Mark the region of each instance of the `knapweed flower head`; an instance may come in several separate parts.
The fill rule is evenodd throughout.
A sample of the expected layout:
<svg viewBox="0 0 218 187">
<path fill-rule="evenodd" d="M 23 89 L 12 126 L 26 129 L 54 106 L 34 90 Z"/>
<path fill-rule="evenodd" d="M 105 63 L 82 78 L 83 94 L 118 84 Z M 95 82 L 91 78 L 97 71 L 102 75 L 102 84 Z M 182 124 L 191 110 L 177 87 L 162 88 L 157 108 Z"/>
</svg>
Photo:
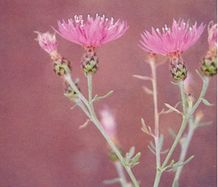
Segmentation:
<svg viewBox="0 0 218 187">
<path fill-rule="evenodd" d="M 208 38 L 209 48 L 213 48 L 217 47 L 217 24 L 215 24 L 211 21 L 208 26 Z"/>
<path fill-rule="evenodd" d="M 117 20 L 116 23 L 113 18 L 107 18 L 103 15 L 104 16 L 99 16 L 97 13 L 95 17 L 88 15 L 86 20 L 83 19 L 82 15 L 77 16 L 75 14 L 74 18 L 68 19 L 65 23 L 64 19 L 62 22 L 58 20 L 58 30 L 60 31 L 57 31 L 62 37 L 72 42 L 80 45 L 84 47 L 98 47 L 113 40 L 115 40 L 122 36 L 127 30 L 128 28 L 126 21 Z"/>
<path fill-rule="evenodd" d="M 141 48 L 150 53 L 159 54 L 166 56 L 167 55 L 181 54 L 182 53 L 192 46 L 200 37 L 205 27 L 202 23 L 201 23 L 198 27 L 196 22 L 194 25 L 190 25 L 189 22 L 185 22 L 184 20 L 180 20 L 178 21 L 174 20 L 171 28 L 170 28 L 166 25 L 160 30 L 159 28 L 155 29 L 153 27 L 151 32 L 145 31 L 141 35 L 142 39 L 140 43 Z"/>
<path fill-rule="evenodd" d="M 56 52 L 57 50 L 57 43 L 55 34 L 52 34 L 48 32 L 43 33 L 36 31 L 34 32 L 37 33 L 37 37 L 36 39 L 38 42 L 41 48 L 47 52 L 47 53 L 51 54 L 52 52 Z"/>
</svg>

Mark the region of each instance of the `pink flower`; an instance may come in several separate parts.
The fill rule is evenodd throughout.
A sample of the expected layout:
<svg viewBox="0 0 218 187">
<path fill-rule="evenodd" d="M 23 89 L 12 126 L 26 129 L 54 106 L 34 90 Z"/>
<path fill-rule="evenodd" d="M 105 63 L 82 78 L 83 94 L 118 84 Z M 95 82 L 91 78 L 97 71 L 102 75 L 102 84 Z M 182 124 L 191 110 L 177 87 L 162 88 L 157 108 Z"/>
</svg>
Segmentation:
<svg viewBox="0 0 218 187">
<path fill-rule="evenodd" d="M 217 24 L 215 24 L 211 21 L 208 25 L 208 39 L 209 47 L 212 48 L 216 47 L 217 45 Z"/>
<path fill-rule="evenodd" d="M 96 13 L 96 17 L 92 17 L 88 15 L 86 21 L 84 21 L 82 15 L 77 16 L 76 14 L 73 19 L 68 19 L 67 23 L 63 20 L 64 21 L 58 21 L 58 28 L 59 32 L 58 33 L 64 38 L 72 42 L 83 46 L 84 47 L 97 47 L 102 45 L 113 40 L 115 40 L 122 36 L 126 31 L 128 28 L 127 23 L 124 21 L 117 20 L 115 23 L 113 18 L 108 19 L 103 15 L 102 17 L 97 14 Z"/>
<path fill-rule="evenodd" d="M 105 108 L 106 109 L 101 110 L 100 114 L 101 118 L 101 122 L 104 128 L 107 133 L 112 139 L 116 139 L 117 127 L 114 117 L 109 109 Z"/>
<path fill-rule="evenodd" d="M 38 35 L 36 39 L 38 42 L 41 48 L 47 52 L 47 53 L 51 54 L 52 52 L 56 52 L 57 50 L 57 43 L 55 34 L 52 34 L 48 32 L 44 33 L 41 33 L 37 31 L 35 33 L 39 34 Z"/>
<path fill-rule="evenodd" d="M 202 33 L 205 27 L 202 23 L 197 28 L 197 23 L 191 26 L 187 21 L 187 23 L 183 20 L 179 20 L 178 22 L 174 20 L 171 28 L 167 27 L 166 25 L 162 28 L 162 32 L 157 27 L 156 31 L 153 27 L 151 33 L 147 31 L 145 31 L 142 35 L 141 33 L 142 40 L 140 41 L 140 45 L 146 52 L 164 55 L 180 54 L 185 51 L 190 47 L 198 40 Z"/>
</svg>

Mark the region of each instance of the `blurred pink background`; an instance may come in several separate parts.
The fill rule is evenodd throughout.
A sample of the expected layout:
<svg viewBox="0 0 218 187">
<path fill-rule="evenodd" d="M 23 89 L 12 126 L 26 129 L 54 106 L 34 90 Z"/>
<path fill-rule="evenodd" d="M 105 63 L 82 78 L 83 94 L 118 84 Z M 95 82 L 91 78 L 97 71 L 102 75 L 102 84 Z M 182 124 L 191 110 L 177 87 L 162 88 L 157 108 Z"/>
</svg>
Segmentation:
<svg viewBox="0 0 218 187">
<path fill-rule="evenodd" d="M 0 19 L 0 49 L 1 57 L 0 80 L 1 89 L 0 96 L 0 187 L 101 187 L 103 180 L 116 177 L 116 173 L 112 163 L 108 160 L 105 141 L 92 125 L 82 130 L 78 130 L 79 126 L 85 122 L 85 115 L 78 109 L 70 110 L 71 104 L 63 95 L 63 85 L 61 81 L 52 71 L 52 65 L 48 56 L 33 39 L 37 36 L 32 32 L 36 30 L 43 32 L 51 30 L 51 26 L 56 27 L 57 20 L 66 19 L 76 14 L 92 15 L 96 13 L 103 14 L 128 21 L 130 27 L 126 34 L 118 40 L 104 46 L 97 51 L 100 61 L 100 68 L 94 79 L 95 93 L 103 94 L 112 89 L 116 92 L 112 96 L 97 104 L 98 111 L 106 104 L 114 111 L 118 127 L 118 132 L 122 148 L 126 151 L 135 144 L 136 150 L 142 152 L 141 164 L 133 169 L 135 174 L 140 181 L 143 187 L 152 187 L 154 175 L 154 156 L 147 148 L 150 138 L 140 131 L 140 118 L 144 117 L 147 124 L 153 126 L 152 101 L 150 96 L 143 93 L 142 86 L 149 83 L 132 78 L 133 74 L 150 75 L 149 66 L 144 62 L 145 54 L 138 46 L 141 32 L 146 28 L 161 27 L 165 24 L 171 24 L 173 18 L 177 19 L 181 18 L 188 19 L 193 23 L 195 21 L 207 23 L 211 20 L 216 21 L 216 0 L 189 0 L 185 1 L 169 0 L 165 1 L 161 0 L 148 1 L 140 0 L 129 1 L 119 0 L 41 0 L 34 1 L 28 0 L 0 0 L 0 7 L 1 14 Z M 188 155 L 195 155 L 194 160 L 185 167 L 181 179 L 181 187 L 216 187 L 216 107 L 206 107 L 201 104 L 201 108 L 205 113 L 207 121 L 214 121 L 211 126 L 199 129 L 195 135 Z M 192 94 L 197 97 L 199 93 L 201 82 L 195 71 L 207 49 L 207 34 L 206 29 L 198 43 L 183 55 L 190 72 L 193 72 L 194 81 Z M 158 69 L 160 109 L 168 102 L 173 105 L 179 100 L 179 93 L 177 88 L 170 83 L 171 79 L 167 63 Z M 82 48 L 63 39 L 58 36 L 59 49 L 62 54 L 73 62 L 73 69 L 72 73 L 74 77 L 80 77 L 80 84 L 84 93 L 86 83 L 80 68 L 80 59 L 83 52 Z M 173 142 L 167 130 L 169 128 L 178 129 L 179 121 L 175 113 L 161 118 L 161 130 L 166 138 L 164 146 L 167 147 Z M 207 97 L 212 102 L 216 104 L 216 78 L 212 78 Z M 169 187 L 173 176 L 171 172 L 163 176 L 160 187 Z M 178 157 L 178 149 L 173 158 Z"/>
</svg>

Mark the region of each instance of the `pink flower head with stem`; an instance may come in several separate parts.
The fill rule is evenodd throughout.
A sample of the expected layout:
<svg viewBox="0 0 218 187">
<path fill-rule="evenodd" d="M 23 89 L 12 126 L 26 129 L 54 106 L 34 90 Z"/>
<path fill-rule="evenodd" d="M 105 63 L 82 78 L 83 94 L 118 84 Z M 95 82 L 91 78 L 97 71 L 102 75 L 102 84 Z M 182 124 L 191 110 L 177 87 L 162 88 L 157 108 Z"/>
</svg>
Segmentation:
<svg viewBox="0 0 218 187">
<path fill-rule="evenodd" d="M 213 24 L 215 23 L 212 21 L 208 24 L 208 38 L 209 48 L 214 49 L 212 48 L 217 48 L 217 24 Z"/>
<path fill-rule="evenodd" d="M 180 55 L 194 44 L 200 37 L 205 27 L 202 23 L 201 23 L 198 27 L 196 22 L 194 25 L 190 25 L 189 22 L 185 22 L 184 20 L 180 20 L 178 21 L 174 20 L 171 28 L 167 27 L 167 25 L 164 25 L 166 26 L 162 28 L 162 32 L 159 28 L 155 29 L 153 27 L 151 32 L 145 31 L 141 34 L 142 40 L 140 41 L 140 45 L 142 49 L 143 49 L 147 52 L 156 54 L 160 54 L 165 56 Z"/>
<path fill-rule="evenodd" d="M 82 15 L 77 16 L 76 14 L 74 18 L 68 19 L 65 23 L 64 19 L 62 22 L 58 20 L 58 30 L 60 31 L 57 31 L 62 37 L 72 42 L 80 45 L 86 48 L 88 47 L 88 48 L 92 47 L 93 48 L 101 46 L 101 45 L 117 39 L 119 38 L 127 31 L 128 27 L 127 22 L 125 21 L 118 20 L 116 21 L 115 22 L 113 18 L 107 18 L 103 15 L 104 16 L 99 16 L 97 13 L 95 17 L 88 15 L 86 20 L 83 19 Z"/>
<path fill-rule="evenodd" d="M 38 42 L 41 48 L 51 55 L 52 53 L 57 52 L 57 43 L 55 34 L 51 34 L 50 32 L 40 33 L 42 32 L 35 31 L 36 34 L 37 32 L 37 37 L 36 39 Z"/>
</svg>

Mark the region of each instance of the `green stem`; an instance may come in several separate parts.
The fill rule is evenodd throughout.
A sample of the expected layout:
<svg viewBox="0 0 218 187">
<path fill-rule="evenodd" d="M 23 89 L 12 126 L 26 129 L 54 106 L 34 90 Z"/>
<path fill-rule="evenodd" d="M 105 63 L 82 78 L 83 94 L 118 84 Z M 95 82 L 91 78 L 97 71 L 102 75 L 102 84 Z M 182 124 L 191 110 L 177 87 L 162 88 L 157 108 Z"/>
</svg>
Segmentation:
<svg viewBox="0 0 218 187">
<path fill-rule="evenodd" d="M 89 72 L 87 76 L 88 86 L 88 98 L 90 104 L 92 101 L 92 74 L 90 73 Z"/>
<path fill-rule="evenodd" d="M 181 97 L 182 103 L 183 114 L 187 114 L 186 113 L 187 100 L 184 86 L 184 81 L 180 81 L 182 82 L 179 82 L 179 85 Z"/>
<path fill-rule="evenodd" d="M 187 125 L 188 118 L 189 118 L 187 114 L 184 114 L 181 126 L 172 145 L 162 165 L 159 169 L 160 170 L 158 174 L 157 174 L 155 178 L 154 187 L 158 187 L 159 185 L 160 180 L 163 172 L 164 172 L 164 169 L 167 165 L 171 157 L 174 152 L 177 145 L 178 144 L 181 137 Z M 179 87 L 180 87 L 181 97 L 182 102 L 183 110 L 185 110 L 186 103 L 186 99 L 184 89 L 184 83 L 182 82 L 180 82 Z"/>
<path fill-rule="evenodd" d="M 158 100 L 157 83 L 156 66 L 154 60 L 152 59 L 150 59 L 149 62 L 151 68 L 152 78 L 153 97 L 154 109 L 154 115 L 155 131 L 155 140 L 156 156 L 156 168 L 159 168 L 161 163 L 160 153 L 159 138 L 159 119 L 158 104 Z"/>
<path fill-rule="evenodd" d="M 150 58 L 149 60 L 149 64 L 151 68 L 152 82 L 152 88 L 153 94 L 152 92 L 153 97 L 154 109 L 154 113 L 155 135 L 154 139 L 155 143 L 155 147 L 156 165 L 156 173 L 154 181 L 154 187 L 158 185 L 160 181 L 161 175 L 161 173 L 159 169 L 161 164 L 160 145 L 160 137 L 159 120 L 158 104 L 158 100 L 157 83 L 156 66 L 154 59 L 155 58 Z"/>
<path fill-rule="evenodd" d="M 189 114 L 185 113 L 183 113 L 183 118 L 181 126 L 175 139 L 172 146 L 169 151 L 162 165 L 162 168 L 164 168 L 168 163 L 177 145 L 178 144 L 181 137 L 187 125 L 188 120 L 189 118 Z M 186 103 L 187 103 L 186 99 L 184 86 L 184 82 L 181 81 L 179 84 L 181 96 L 182 104 L 183 108 L 183 112 L 187 111 L 186 110 Z"/>
<path fill-rule="evenodd" d="M 194 113 L 202 101 L 202 100 L 205 96 L 209 83 L 209 78 L 207 77 L 203 77 L 203 82 L 202 89 L 200 95 L 198 99 L 192 108 L 190 114 L 191 115 Z"/>
<path fill-rule="evenodd" d="M 120 181 L 121 186 L 124 187 L 128 187 L 129 185 L 129 183 L 127 182 L 123 168 L 123 167 L 119 161 L 115 161 L 117 162 L 114 162 L 114 165 L 118 174 Z"/>
<path fill-rule="evenodd" d="M 107 134 L 97 118 L 94 109 L 92 99 L 92 75 L 87 75 L 89 100 L 86 99 L 76 86 L 72 79 L 70 74 L 66 74 L 64 77 L 64 78 L 69 84 L 76 93 L 77 91 L 78 96 L 84 105 L 83 106 L 82 110 L 88 110 L 89 114 L 88 116 L 90 119 L 92 121 L 103 136 L 111 148 L 119 159 L 121 163 L 125 169 L 129 176 L 134 186 L 135 187 L 139 187 L 139 185 L 130 167 L 125 165 L 124 163 L 124 159 L 119 150 Z"/>
<path fill-rule="evenodd" d="M 156 172 L 155 179 L 153 187 L 158 187 L 159 185 L 162 173 L 162 171 L 158 170 Z"/>
<path fill-rule="evenodd" d="M 97 118 L 94 110 L 93 107 L 92 107 L 90 111 L 91 120 L 95 125 L 100 132 L 106 140 L 109 145 L 119 159 L 121 163 L 127 172 L 134 186 L 135 187 L 139 187 L 139 185 L 130 167 L 125 165 L 124 159 L 119 150 L 115 145 L 108 135 L 107 134 Z"/>
<path fill-rule="evenodd" d="M 90 117 L 89 113 L 85 105 L 81 102 L 77 102 L 77 104 L 86 115 L 89 119 Z"/>
<path fill-rule="evenodd" d="M 93 105 L 92 98 L 92 76 L 93 75 L 89 74 L 87 76 L 88 87 L 88 91 L 89 99 L 88 106 L 87 106 L 89 110 L 90 116 L 90 120 L 92 121 L 103 136 L 107 142 L 118 158 L 119 158 L 120 162 L 126 170 L 134 186 L 135 187 L 139 187 L 139 185 L 130 167 L 125 165 L 124 163 L 124 159 L 119 150 L 107 134 L 97 118 Z"/>
<path fill-rule="evenodd" d="M 184 162 L 185 158 L 186 158 L 187 152 L 189 147 L 194 133 L 196 129 L 196 127 L 193 121 L 193 114 L 196 110 L 200 104 L 202 100 L 203 97 L 204 99 L 209 83 L 209 78 L 207 77 L 203 77 L 203 82 L 202 89 L 200 95 L 198 99 L 192 108 L 190 112 L 189 126 L 189 130 L 187 135 L 186 138 L 185 136 L 182 144 L 181 151 L 179 161 L 180 162 Z M 176 173 L 173 182 L 173 187 L 178 187 L 179 185 L 179 180 L 182 170 L 184 166 L 180 166 L 176 171 Z"/>
<path fill-rule="evenodd" d="M 184 162 L 186 157 L 189 146 L 193 136 L 194 132 L 196 128 L 193 122 L 192 116 L 189 120 L 189 129 L 186 137 L 182 137 L 184 138 L 182 142 L 181 143 L 181 151 L 179 159 L 179 162 L 182 163 Z M 179 180 L 182 170 L 184 166 L 183 164 L 182 166 L 178 167 L 176 171 L 175 178 L 174 176 L 173 185 L 171 186 L 175 187 L 178 187 L 179 185 Z"/>
<path fill-rule="evenodd" d="M 164 171 L 164 169 L 167 165 L 179 141 L 182 136 L 182 135 L 186 128 L 188 122 L 200 104 L 206 93 L 209 83 L 209 78 L 207 77 L 203 77 L 203 83 L 200 95 L 198 99 L 194 105 L 191 109 L 187 111 L 186 105 L 187 107 L 187 99 L 185 94 L 184 83 L 182 82 L 179 84 L 181 97 L 183 109 L 183 118 L 181 126 L 173 143 L 160 169 L 160 173 L 157 175 L 157 179 L 155 182 L 155 183 L 154 187 L 158 187 L 161 176 Z M 190 136 L 192 136 L 191 134 Z"/>
</svg>

